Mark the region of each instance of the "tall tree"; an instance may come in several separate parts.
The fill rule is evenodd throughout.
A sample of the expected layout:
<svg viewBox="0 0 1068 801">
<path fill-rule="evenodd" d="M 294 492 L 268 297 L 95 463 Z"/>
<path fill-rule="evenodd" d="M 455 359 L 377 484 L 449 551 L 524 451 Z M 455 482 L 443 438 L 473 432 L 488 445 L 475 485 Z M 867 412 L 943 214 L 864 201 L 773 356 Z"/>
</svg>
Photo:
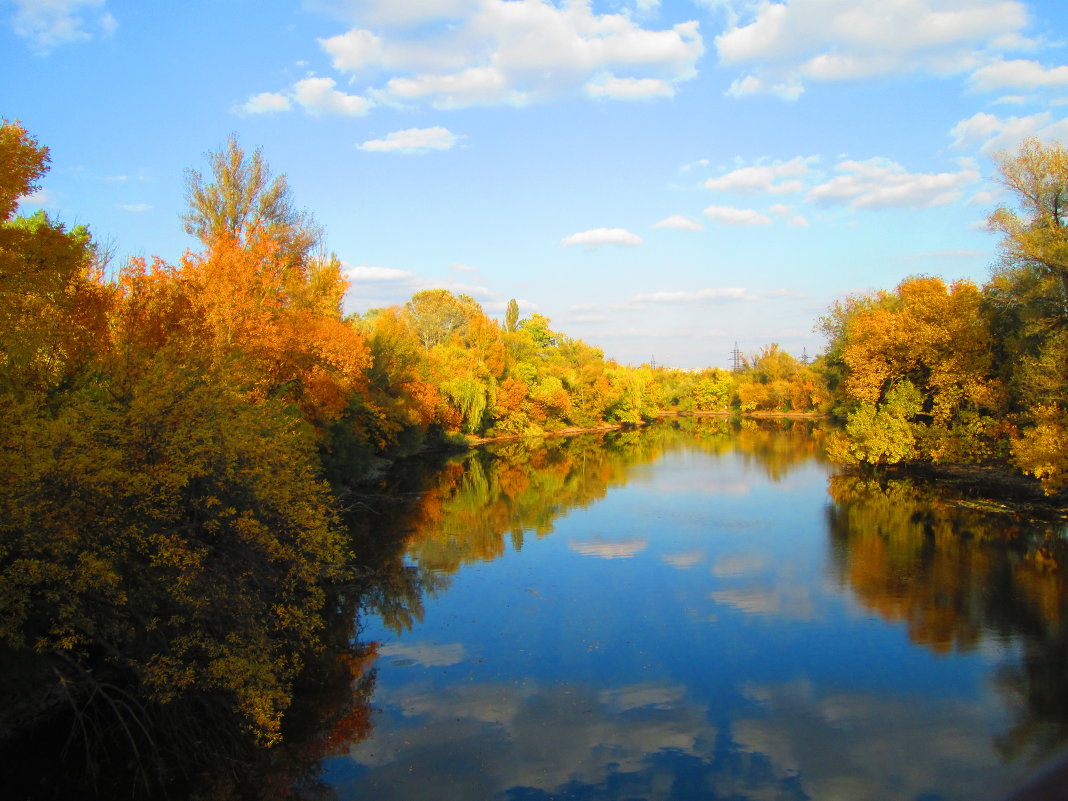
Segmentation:
<svg viewBox="0 0 1068 801">
<path fill-rule="evenodd" d="M 1044 145 L 1035 137 L 1024 141 L 1015 155 L 1001 154 L 998 159 L 999 181 L 1013 193 L 1022 213 L 1003 206 L 993 213 L 989 221 L 992 228 L 1004 235 L 1000 245 L 1006 267 L 1031 270 L 1056 279 L 1059 291 L 1059 312 L 1062 320 L 1068 321 L 1068 148 L 1058 143 Z"/>
<path fill-rule="evenodd" d="M 518 302 L 514 298 L 509 300 L 506 310 L 505 325 L 506 332 L 513 332 L 517 330 L 519 315 Z"/>
<path fill-rule="evenodd" d="M 212 176 L 208 181 L 200 172 L 190 169 L 186 173 L 188 211 L 182 216 L 186 232 L 198 238 L 206 245 L 227 236 L 244 245 L 253 234 L 264 235 L 277 244 L 290 262 L 306 263 L 322 241 L 322 231 L 309 213 L 295 207 L 284 173 L 272 178 L 270 168 L 265 162 L 260 147 L 249 154 L 240 146 L 235 135 L 231 134 L 224 149 L 206 154 Z"/>
</svg>

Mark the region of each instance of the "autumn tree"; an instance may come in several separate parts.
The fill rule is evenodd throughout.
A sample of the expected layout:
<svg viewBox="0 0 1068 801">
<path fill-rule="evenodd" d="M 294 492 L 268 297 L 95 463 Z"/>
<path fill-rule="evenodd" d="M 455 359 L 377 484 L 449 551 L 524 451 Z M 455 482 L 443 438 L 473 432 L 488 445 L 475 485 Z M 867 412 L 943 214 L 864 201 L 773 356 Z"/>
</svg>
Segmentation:
<svg viewBox="0 0 1068 801">
<path fill-rule="evenodd" d="M 514 298 L 509 300 L 506 310 L 505 325 L 506 332 L 514 332 L 517 328 L 519 317 L 519 310 L 517 301 Z"/>
<path fill-rule="evenodd" d="M 186 172 L 186 199 L 189 207 L 182 217 L 186 232 L 194 236 L 207 246 L 222 238 L 230 238 L 243 245 L 253 234 L 265 236 L 277 244 L 286 261 L 305 262 L 322 242 L 322 232 L 309 213 L 295 207 L 285 174 L 273 176 L 258 147 L 249 155 L 239 144 L 236 135 L 230 134 L 223 150 L 205 153 L 212 175 L 207 179 L 198 171 L 191 169 Z"/>
<path fill-rule="evenodd" d="M 1020 426 L 1020 436 L 1012 442 L 1013 461 L 1024 471 L 1040 478 L 1049 492 L 1068 485 L 1068 452 L 1062 445 L 1068 438 L 1068 213 L 1068 150 L 1060 143 L 1044 144 L 1033 138 L 1024 141 L 1015 154 L 1001 153 L 998 158 L 999 182 L 1009 190 L 1018 208 L 1001 207 L 990 216 L 990 228 L 1001 233 L 1001 265 L 984 293 L 991 325 L 996 334 L 1001 374 L 1010 391 L 1010 405 Z"/>
<path fill-rule="evenodd" d="M 1003 206 L 992 214 L 989 221 L 992 229 L 1003 234 L 1001 245 L 1003 263 L 1010 268 L 1027 270 L 1051 277 L 1055 281 L 1059 304 L 1059 316 L 1068 323 L 1068 170 L 1068 148 L 1059 143 L 1045 145 L 1035 138 L 1027 138 L 1015 154 L 1002 153 L 997 157 L 999 182 L 1009 190 L 1020 207 L 1019 211 Z"/>
<path fill-rule="evenodd" d="M 846 369 L 839 388 L 850 411 L 848 430 L 854 447 L 832 444 L 832 455 L 850 461 L 879 463 L 920 456 L 938 461 L 972 461 L 993 455 L 993 437 L 1004 401 L 1002 385 L 993 374 L 991 332 L 981 309 L 982 296 L 975 285 L 962 280 L 948 287 L 940 279 L 923 277 L 904 280 L 893 293 L 884 293 L 874 300 L 854 303 L 839 324 L 839 339 L 831 343 Z M 878 443 L 860 446 L 859 442 Z"/>
<path fill-rule="evenodd" d="M 431 289 L 418 292 L 405 304 L 405 311 L 412 326 L 424 348 L 428 349 L 449 339 L 453 332 L 462 330 L 473 316 L 482 313 L 481 308 L 474 299 L 466 295 L 456 296 L 444 289 Z"/>
</svg>

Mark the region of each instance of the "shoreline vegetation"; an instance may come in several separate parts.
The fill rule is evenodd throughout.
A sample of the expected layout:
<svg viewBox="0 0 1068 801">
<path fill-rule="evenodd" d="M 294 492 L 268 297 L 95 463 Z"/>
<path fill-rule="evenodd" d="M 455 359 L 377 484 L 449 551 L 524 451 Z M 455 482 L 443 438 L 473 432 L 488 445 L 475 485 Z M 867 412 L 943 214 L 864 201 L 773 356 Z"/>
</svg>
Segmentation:
<svg viewBox="0 0 1068 801">
<path fill-rule="evenodd" d="M 266 748 L 279 743 L 295 689 L 311 659 L 331 643 L 324 612 L 352 578 L 353 539 L 342 522 L 345 502 L 388 463 L 435 448 L 469 447 L 473 443 L 629 428 L 672 415 L 839 420 L 844 428 L 828 436 L 830 458 L 858 470 L 952 470 L 951 465 L 998 465 L 1042 486 L 1047 503 L 1059 504 L 1068 481 L 1068 239 L 1068 151 L 1031 142 L 1001 162 L 1001 179 L 1023 210 L 998 209 L 990 220 L 1003 237 L 1004 262 L 986 286 L 919 276 L 888 290 L 839 302 L 820 323 L 829 343 L 826 354 L 801 362 L 772 343 L 742 360 L 736 371 L 620 365 L 596 347 L 552 329 L 550 319 L 509 302 L 502 320 L 492 319 L 474 298 L 440 289 L 419 291 L 403 305 L 344 315 L 348 280 L 312 216 L 295 205 L 283 175 L 273 176 L 259 150 L 246 152 L 232 136 L 222 150 L 206 154 L 210 174 L 188 171 L 184 228 L 200 244 L 175 263 L 138 257 L 116 267 L 85 225 L 69 228 L 43 211 L 19 217 L 18 206 L 49 168 L 49 151 L 15 121 L 0 124 L 0 608 L 0 688 L 20 705 L 0 704 L 0 748 L 20 730 L 64 724 L 85 749 L 138 750 L 139 731 L 171 732 L 145 748 L 161 754 L 201 735 L 174 722 L 209 718 L 234 740 Z M 141 769 L 146 786 L 168 774 L 161 762 Z"/>
</svg>

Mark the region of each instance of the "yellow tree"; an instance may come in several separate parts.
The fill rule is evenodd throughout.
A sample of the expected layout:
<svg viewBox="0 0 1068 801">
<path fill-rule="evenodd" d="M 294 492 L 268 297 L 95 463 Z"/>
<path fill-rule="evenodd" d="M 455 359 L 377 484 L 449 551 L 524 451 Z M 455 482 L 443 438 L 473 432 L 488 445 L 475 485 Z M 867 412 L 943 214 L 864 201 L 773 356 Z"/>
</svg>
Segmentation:
<svg viewBox="0 0 1068 801">
<path fill-rule="evenodd" d="M 998 158 L 999 181 L 1011 192 L 1018 208 L 1001 207 L 990 216 L 991 229 L 1001 232 L 1002 265 L 987 291 L 992 322 L 999 335 L 999 354 L 1023 431 L 1012 447 L 1014 461 L 1023 470 L 1041 479 L 1048 492 L 1068 485 L 1068 453 L 1061 443 L 1068 440 L 1068 226 L 1068 148 L 1059 143 L 1044 144 L 1034 138 L 1025 140 L 1014 154 L 1002 153 Z"/>
<path fill-rule="evenodd" d="M 995 415 L 1003 409 L 1003 387 L 992 377 L 992 336 L 981 309 L 982 295 L 971 282 L 961 281 L 947 287 L 941 279 L 921 277 L 904 280 L 893 293 L 883 293 L 878 302 L 853 304 L 851 312 L 841 321 L 841 342 L 834 343 L 846 371 L 840 386 L 852 405 L 849 434 L 856 442 L 869 442 L 858 450 L 832 445 L 832 453 L 841 456 L 850 453 L 861 461 L 896 461 L 916 454 L 937 460 L 972 460 L 990 455 L 990 439 L 997 424 Z"/>
</svg>

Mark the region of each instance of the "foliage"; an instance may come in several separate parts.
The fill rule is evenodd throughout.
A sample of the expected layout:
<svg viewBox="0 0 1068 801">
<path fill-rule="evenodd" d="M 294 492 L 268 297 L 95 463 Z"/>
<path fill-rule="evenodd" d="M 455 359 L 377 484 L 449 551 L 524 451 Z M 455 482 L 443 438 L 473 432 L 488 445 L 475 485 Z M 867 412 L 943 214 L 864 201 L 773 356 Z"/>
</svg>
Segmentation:
<svg viewBox="0 0 1068 801">
<path fill-rule="evenodd" d="M 990 216 L 991 229 L 1001 232 L 1001 266 L 982 289 L 962 280 L 947 287 L 939 278 L 906 279 L 892 292 L 883 291 L 836 304 L 820 324 L 830 340 L 827 359 L 838 408 L 848 419 L 845 436 L 832 441 L 831 457 L 844 461 L 876 464 L 911 459 L 948 463 L 1000 459 L 1039 479 L 1047 493 L 1054 494 L 1068 485 L 1063 444 L 1068 427 L 1068 230 L 1065 226 L 1068 178 L 1068 150 L 1061 144 L 1044 145 L 1030 138 L 1013 154 L 999 155 L 999 180 L 1011 193 L 1020 208 L 1001 207 Z M 920 407 L 906 416 L 895 412 L 888 395 L 906 381 L 919 392 Z"/>
<path fill-rule="evenodd" d="M 274 242 L 287 262 L 305 262 L 321 241 L 322 233 L 308 213 L 295 208 L 285 176 L 281 175 L 273 178 L 259 148 L 248 155 L 231 133 L 223 150 L 207 153 L 212 181 L 206 182 L 204 176 L 196 170 L 187 170 L 186 177 L 188 209 L 182 218 L 186 231 L 206 245 L 221 239 L 231 239 L 243 245 L 253 233 L 265 236 Z"/>
</svg>

